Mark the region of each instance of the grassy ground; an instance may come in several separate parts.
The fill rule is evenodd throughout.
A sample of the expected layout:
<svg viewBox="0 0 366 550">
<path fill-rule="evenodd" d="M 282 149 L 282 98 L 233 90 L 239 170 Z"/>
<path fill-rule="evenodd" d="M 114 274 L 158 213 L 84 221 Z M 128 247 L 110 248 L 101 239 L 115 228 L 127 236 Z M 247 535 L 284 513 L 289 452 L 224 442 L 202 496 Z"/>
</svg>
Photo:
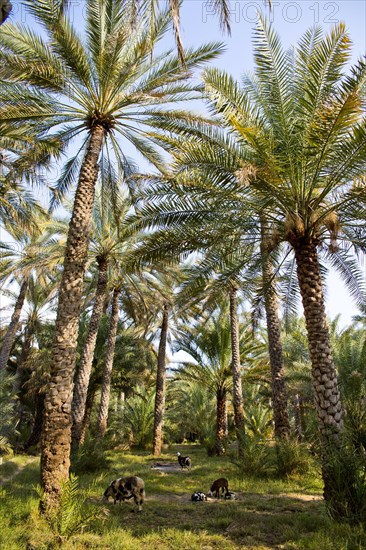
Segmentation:
<svg viewBox="0 0 366 550">
<path fill-rule="evenodd" d="M 177 450 L 192 457 L 193 466 L 191 471 L 176 470 L 166 473 L 150 468 L 157 460 L 146 453 L 133 454 L 122 452 L 111 453 L 111 469 L 101 474 L 84 474 L 79 477 L 81 500 L 87 508 L 102 509 L 101 497 L 105 488 L 115 478 L 134 474 L 144 478 L 147 496 L 142 514 L 132 513 L 135 505 L 129 501 L 118 505 L 108 504 L 108 518 L 94 520 L 85 532 L 62 542 L 63 549 L 151 550 L 210 549 L 233 550 L 238 548 L 261 550 L 275 549 L 344 550 L 360 550 L 366 548 L 366 535 L 363 529 L 334 524 L 327 517 L 321 495 L 321 481 L 315 476 L 284 481 L 276 479 L 240 479 L 237 468 L 226 458 L 207 458 L 205 451 L 197 447 L 174 446 L 163 454 L 159 462 L 175 461 Z M 1 489 L 1 505 L 0 546 L 1 550 L 24 549 L 32 550 L 51 548 L 56 539 L 37 514 L 38 497 L 34 489 L 39 480 L 39 460 L 27 464 L 27 459 L 16 457 L 1 466 L 0 473 L 9 479 Z M 190 502 L 190 495 L 197 490 L 207 492 L 212 482 L 219 477 L 227 477 L 230 489 L 236 492 L 239 500 L 229 501 L 212 499 L 207 502 Z M 10 481 L 9 473 L 14 476 Z"/>
</svg>

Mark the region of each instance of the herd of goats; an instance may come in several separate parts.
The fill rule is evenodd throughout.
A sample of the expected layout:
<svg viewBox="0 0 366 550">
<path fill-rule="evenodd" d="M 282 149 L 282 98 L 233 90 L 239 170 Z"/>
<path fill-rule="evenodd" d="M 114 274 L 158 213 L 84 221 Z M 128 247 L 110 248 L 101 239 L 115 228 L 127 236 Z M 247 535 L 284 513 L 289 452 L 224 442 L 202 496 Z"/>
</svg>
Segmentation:
<svg viewBox="0 0 366 550">
<path fill-rule="evenodd" d="M 113 480 L 104 492 L 103 500 L 107 501 L 112 498 L 114 504 L 133 498 L 138 508 L 138 512 L 142 512 L 142 507 L 145 497 L 145 486 L 144 482 L 140 477 L 133 476 Z M 220 498 L 220 490 L 225 499 L 232 500 L 236 498 L 236 494 L 228 490 L 228 480 L 225 478 L 220 478 L 214 481 L 208 494 L 201 492 L 192 493 L 191 500 L 195 502 L 200 501 L 207 501 L 207 496 L 211 497 Z M 178 451 L 177 455 L 179 465 L 183 468 L 191 469 L 192 463 L 190 456 L 183 456 Z"/>
</svg>

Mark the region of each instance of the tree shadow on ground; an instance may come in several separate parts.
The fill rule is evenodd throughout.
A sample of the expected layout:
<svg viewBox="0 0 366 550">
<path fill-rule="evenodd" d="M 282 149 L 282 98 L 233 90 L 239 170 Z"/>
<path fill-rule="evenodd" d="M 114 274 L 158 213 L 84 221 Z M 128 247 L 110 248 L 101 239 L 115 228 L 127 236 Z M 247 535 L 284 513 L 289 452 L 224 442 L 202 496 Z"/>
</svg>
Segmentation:
<svg viewBox="0 0 366 550">
<path fill-rule="evenodd" d="M 231 541 L 235 546 L 253 548 L 281 548 L 287 542 L 296 543 L 298 539 L 325 527 L 328 521 L 325 511 L 324 502 L 314 495 L 312 501 L 310 494 L 304 499 L 302 495 L 267 495 L 238 493 L 238 500 L 228 501 L 221 499 L 213 499 L 206 502 L 191 502 L 189 494 L 171 496 L 154 494 L 148 495 L 142 514 L 131 514 L 134 509 L 133 503 L 109 506 L 111 515 L 122 528 L 128 527 L 132 535 L 138 538 L 156 530 L 174 529 L 195 532 L 204 532 L 214 535 L 220 535 Z"/>
</svg>

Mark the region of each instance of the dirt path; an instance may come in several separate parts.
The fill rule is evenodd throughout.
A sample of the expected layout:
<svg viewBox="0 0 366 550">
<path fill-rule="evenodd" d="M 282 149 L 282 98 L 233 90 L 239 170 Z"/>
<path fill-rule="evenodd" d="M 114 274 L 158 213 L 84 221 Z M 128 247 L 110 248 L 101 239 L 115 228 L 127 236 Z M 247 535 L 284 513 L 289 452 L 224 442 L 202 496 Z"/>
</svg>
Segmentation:
<svg viewBox="0 0 366 550">
<path fill-rule="evenodd" d="M 16 477 L 30 464 L 34 462 L 39 458 L 37 457 L 29 457 L 25 463 L 21 465 L 17 465 L 17 469 L 10 475 L 4 478 L 0 478 L 0 486 L 2 486 L 12 481 Z M 1 473 L 1 468 L 0 471 Z"/>
</svg>

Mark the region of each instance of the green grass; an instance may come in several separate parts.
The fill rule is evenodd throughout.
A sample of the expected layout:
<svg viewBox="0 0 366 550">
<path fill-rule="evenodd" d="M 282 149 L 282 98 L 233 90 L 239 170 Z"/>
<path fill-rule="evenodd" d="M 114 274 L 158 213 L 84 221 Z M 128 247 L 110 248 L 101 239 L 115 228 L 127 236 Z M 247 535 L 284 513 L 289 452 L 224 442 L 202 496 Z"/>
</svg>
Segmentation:
<svg viewBox="0 0 366 550">
<path fill-rule="evenodd" d="M 170 473 L 162 473 L 150 467 L 157 460 L 147 453 L 111 452 L 112 469 L 97 475 L 86 474 L 79 477 L 81 497 L 85 499 L 85 506 L 102 507 L 101 497 L 106 487 L 114 478 L 135 474 L 141 476 L 145 481 L 147 497 L 142 514 L 131 513 L 135 507 L 131 501 L 118 505 L 108 504 L 109 515 L 106 520 L 96 520 L 86 532 L 74 536 L 62 545 L 62 549 L 149 550 L 175 550 L 180 548 L 233 550 L 239 548 L 257 550 L 279 549 L 290 550 L 360 550 L 366 548 L 366 534 L 362 527 L 352 529 L 346 525 L 337 525 L 327 517 L 323 501 L 312 497 L 321 496 L 321 483 L 318 477 L 299 477 L 287 480 L 246 478 L 240 479 L 238 470 L 227 457 L 219 458 L 208 458 L 204 450 L 196 446 L 174 446 L 163 454 L 159 461 L 176 461 L 177 450 L 192 457 L 193 466 L 191 471 L 177 470 Z M 0 546 L 2 550 L 24 549 L 33 550 L 52 548 L 53 539 L 47 527 L 37 514 L 38 499 L 33 487 L 39 482 L 39 463 L 36 461 L 25 466 L 2 490 L 2 507 L 0 531 Z M 235 501 L 214 500 L 196 503 L 190 501 L 190 494 L 197 490 L 207 492 L 212 482 L 219 477 L 228 477 L 230 489 L 236 492 L 239 498 Z M 14 456 L 11 462 L 24 465 L 24 460 Z"/>
</svg>

